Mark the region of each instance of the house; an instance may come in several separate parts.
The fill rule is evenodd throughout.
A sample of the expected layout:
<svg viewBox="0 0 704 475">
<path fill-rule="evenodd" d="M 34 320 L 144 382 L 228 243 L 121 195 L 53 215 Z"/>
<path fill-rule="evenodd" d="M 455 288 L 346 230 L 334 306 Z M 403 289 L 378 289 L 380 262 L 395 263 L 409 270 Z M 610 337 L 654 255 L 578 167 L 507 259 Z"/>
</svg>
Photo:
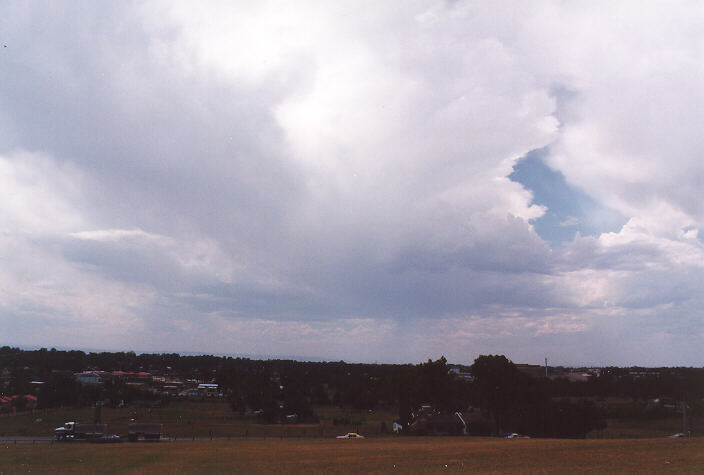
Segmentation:
<svg viewBox="0 0 704 475">
<path fill-rule="evenodd" d="M 458 366 L 453 366 L 449 368 L 449 372 L 458 378 L 471 382 L 475 379 L 474 378 L 471 373 L 467 368 L 457 365 Z"/>
<path fill-rule="evenodd" d="M 434 415 L 438 413 L 430 404 L 424 403 L 411 412 L 411 416 L 412 420 L 415 420 L 425 416 L 426 417 Z"/>
<path fill-rule="evenodd" d="M 208 383 L 199 383 L 196 389 L 199 394 L 209 396 L 220 396 L 219 388 L 218 384 Z"/>
<path fill-rule="evenodd" d="M 112 374 L 113 377 L 130 383 L 137 384 L 144 384 L 152 382 L 152 375 L 147 372 L 133 372 L 117 371 L 113 371 Z"/>
<path fill-rule="evenodd" d="M 27 402 L 26 408 L 29 409 L 35 409 L 36 407 L 38 402 L 38 398 L 36 396 L 29 394 L 25 394 L 24 397 Z"/>
<path fill-rule="evenodd" d="M 89 371 L 74 374 L 74 377 L 77 382 L 84 384 L 102 384 L 102 381 L 99 375 L 95 372 Z"/>
<path fill-rule="evenodd" d="M 561 379 L 566 379 L 571 382 L 587 382 L 593 375 L 589 373 L 579 372 L 565 372 L 567 373 L 562 373 L 550 376 L 551 380 Z"/>
<path fill-rule="evenodd" d="M 466 435 L 468 432 L 466 423 L 461 413 L 457 412 L 453 414 L 439 414 L 423 415 L 414 420 L 409 427 L 409 433 L 416 435 Z"/>
<path fill-rule="evenodd" d="M 411 413 L 412 420 L 408 430 L 412 435 L 463 435 L 467 434 L 467 425 L 461 413 L 457 412 L 453 414 L 441 413 L 435 409 L 429 404 L 425 403 L 420 405 L 416 410 Z"/>
<path fill-rule="evenodd" d="M 3 368 L 0 372 L 0 390 L 2 390 L 9 386 L 11 379 L 11 373 L 9 369 L 7 368 Z"/>
<path fill-rule="evenodd" d="M 32 410 L 36 408 L 38 400 L 36 396 L 29 394 L 24 395 L 18 395 L 6 396 L 0 397 L 0 407 L 6 410 L 11 410 L 19 407 L 23 410 Z M 24 399 L 24 403 L 15 401 L 20 398 Z M 22 403 L 24 405 L 22 408 Z"/>
</svg>

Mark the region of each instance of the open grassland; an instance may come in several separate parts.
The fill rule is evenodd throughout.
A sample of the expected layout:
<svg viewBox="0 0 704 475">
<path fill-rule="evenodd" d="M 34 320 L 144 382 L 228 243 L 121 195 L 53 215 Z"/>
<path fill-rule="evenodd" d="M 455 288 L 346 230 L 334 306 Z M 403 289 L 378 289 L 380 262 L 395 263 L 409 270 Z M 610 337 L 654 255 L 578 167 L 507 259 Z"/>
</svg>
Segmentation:
<svg viewBox="0 0 704 475">
<path fill-rule="evenodd" d="M 704 439 L 571 440 L 537 439 L 496 439 L 461 437 L 412 438 L 411 437 L 357 440 L 316 439 L 310 440 L 244 440 L 100 445 L 84 444 L 0 445 L 0 473 L 34 472 L 45 473 L 225 473 L 348 473 L 472 471 L 485 472 L 544 472 L 559 473 L 592 472 L 608 473 L 641 472 L 681 472 L 700 473 L 704 471 Z"/>
</svg>

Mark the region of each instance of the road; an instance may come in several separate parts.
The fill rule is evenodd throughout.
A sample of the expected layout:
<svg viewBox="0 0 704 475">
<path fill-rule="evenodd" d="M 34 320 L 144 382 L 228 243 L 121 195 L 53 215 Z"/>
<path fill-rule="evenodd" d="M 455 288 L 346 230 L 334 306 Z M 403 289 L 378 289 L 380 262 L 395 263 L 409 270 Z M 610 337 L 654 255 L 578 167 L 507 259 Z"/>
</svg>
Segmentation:
<svg viewBox="0 0 704 475">
<path fill-rule="evenodd" d="M 54 437 L 50 436 L 2 436 L 0 439 L 0 444 L 11 444 L 15 443 L 17 444 L 24 443 L 22 444 L 31 443 L 50 443 L 54 441 Z"/>
<path fill-rule="evenodd" d="M 70 442 L 57 442 L 52 436 L 0 436 L 0 444 L 35 444 L 58 443 L 72 443 Z M 236 440 L 262 440 L 281 439 L 282 437 L 246 437 L 242 436 L 220 437 L 209 437 L 204 437 L 162 437 L 161 442 L 183 441 Z M 303 437 L 283 437 L 287 439 L 303 439 Z M 122 442 L 127 442 L 127 436 L 122 437 Z M 305 437 L 307 439 L 318 438 L 320 437 Z M 75 442 L 87 442 L 84 440 L 72 441 Z"/>
</svg>

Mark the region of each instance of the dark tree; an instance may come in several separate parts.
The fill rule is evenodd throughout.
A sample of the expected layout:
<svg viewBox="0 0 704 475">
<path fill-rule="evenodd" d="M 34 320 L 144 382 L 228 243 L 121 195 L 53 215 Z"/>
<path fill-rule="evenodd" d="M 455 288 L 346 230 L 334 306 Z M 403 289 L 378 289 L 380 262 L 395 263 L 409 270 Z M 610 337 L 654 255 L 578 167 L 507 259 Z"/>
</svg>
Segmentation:
<svg viewBox="0 0 704 475">
<path fill-rule="evenodd" d="M 38 399 L 38 406 L 41 408 L 48 408 L 64 406 L 74 406 L 78 404 L 81 390 L 80 384 L 71 376 L 63 374 L 54 374 L 40 388 Z"/>
</svg>

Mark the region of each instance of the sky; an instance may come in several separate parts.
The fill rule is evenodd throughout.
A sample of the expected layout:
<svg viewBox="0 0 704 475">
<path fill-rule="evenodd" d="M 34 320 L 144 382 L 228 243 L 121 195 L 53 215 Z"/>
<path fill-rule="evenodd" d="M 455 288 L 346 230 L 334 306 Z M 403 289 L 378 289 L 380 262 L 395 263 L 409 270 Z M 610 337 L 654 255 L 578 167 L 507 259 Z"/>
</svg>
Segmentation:
<svg viewBox="0 0 704 475">
<path fill-rule="evenodd" d="M 704 223 L 704 133 L 704 5 L 698 2 L 307 1 L 205 2 L 148 1 L 30 2 L 2 1 L 0 39 L 0 343 L 14 346 L 272 355 L 368 362 L 418 362 L 444 355 L 450 362 L 471 363 L 479 354 L 504 354 L 515 362 L 573 365 L 704 366 L 704 246 L 698 232 Z"/>
</svg>

